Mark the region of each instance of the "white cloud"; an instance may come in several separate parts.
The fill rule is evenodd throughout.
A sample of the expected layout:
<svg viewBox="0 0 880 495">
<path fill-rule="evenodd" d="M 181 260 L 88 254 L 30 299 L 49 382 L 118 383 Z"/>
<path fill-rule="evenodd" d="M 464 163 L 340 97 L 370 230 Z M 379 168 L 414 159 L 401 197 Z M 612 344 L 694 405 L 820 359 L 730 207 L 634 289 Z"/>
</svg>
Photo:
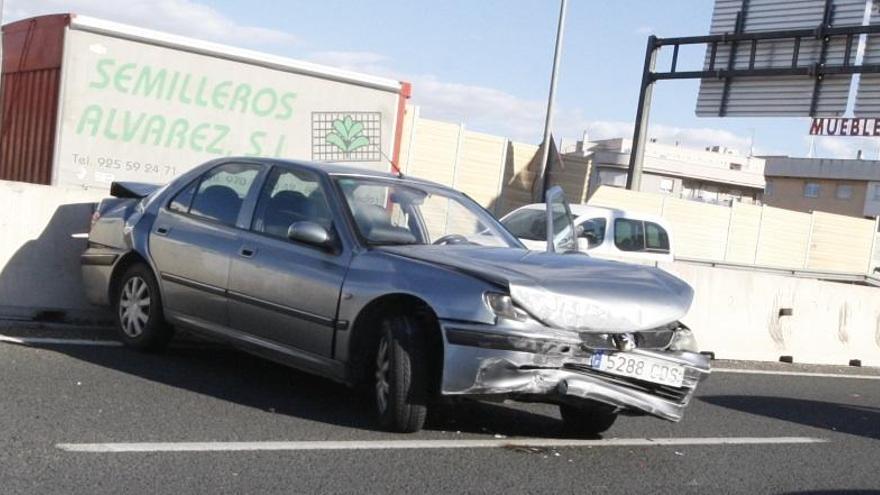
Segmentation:
<svg viewBox="0 0 880 495">
<path fill-rule="evenodd" d="M 413 82 L 413 104 L 420 106 L 421 115 L 426 118 L 464 123 L 469 129 L 501 135 L 514 140 L 533 143 L 539 142 L 543 131 L 547 100 L 522 98 L 496 88 L 443 81 L 433 75 L 406 75 L 393 70 L 390 57 L 372 52 L 329 51 L 313 53 L 309 58 L 313 61 L 346 69 Z M 632 136 L 633 123 L 618 121 L 594 121 L 586 118 L 582 109 L 557 105 L 554 114 L 553 135 L 569 143 L 581 138 L 585 130 L 592 140 Z M 685 128 L 656 124 L 649 129 L 649 137 L 671 144 L 677 141 L 683 146 L 701 148 L 711 145 L 719 145 L 745 152 L 749 149 L 750 139 L 725 130 L 709 128 Z"/>
<path fill-rule="evenodd" d="M 815 138 L 815 151 L 814 156 L 818 158 L 839 158 L 852 159 L 856 158 L 859 150 L 861 150 L 864 158 L 869 159 L 877 159 L 880 152 L 876 139 L 855 137 L 842 137 L 820 136 Z"/>
<path fill-rule="evenodd" d="M 289 44 L 296 42 L 296 37 L 289 33 L 278 30 L 241 24 L 205 4 L 190 0 L 126 0 L 119 2 L 104 0 L 7 0 L 4 9 L 4 22 L 38 15 L 71 12 L 173 33 L 187 36 L 230 44 L 256 46 Z"/>
<path fill-rule="evenodd" d="M 431 74 L 404 74 L 394 69 L 392 60 L 383 54 L 366 51 L 319 51 L 309 54 L 308 59 L 315 62 L 361 72 L 412 82 L 414 88 L 413 103 L 420 106 L 423 117 L 456 122 L 464 122 L 469 129 L 501 135 L 521 142 L 539 143 L 543 129 L 547 101 L 542 98 L 523 98 L 495 88 L 445 81 Z M 192 0 L 126 0 L 124 5 L 103 0 L 7 0 L 3 16 L 7 21 L 48 13 L 73 12 L 204 39 L 252 47 L 287 44 L 298 41 L 293 35 L 282 31 L 241 24 L 205 4 Z M 554 135 L 568 143 L 580 138 L 586 130 L 592 139 L 632 137 L 632 122 L 588 120 L 582 108 L 557 106 L 554 117 Z M 706 128 L 684 128 L 655 124 L 650 129 L 648 136 L 670 144 L 678 140 L 681 145 L 700 148 L 710 145 L 721 145 L 744 151 L 748 150 L 748 139 L 725 130 Z M 653 32 L 652 26 L 641 26 L 635 32 L 640 35 Z"/>
<path fill-rule="evenodd" d="M 387 56 L 373 52 L 365 51 L 321 51 L 312 53 L 308 56 L 309 60 L 321 64 L 328 65 L 348 70 L 382 76 L 392 76 L 393 72 L 387 64 L 391 60 Z"/>
</svg>

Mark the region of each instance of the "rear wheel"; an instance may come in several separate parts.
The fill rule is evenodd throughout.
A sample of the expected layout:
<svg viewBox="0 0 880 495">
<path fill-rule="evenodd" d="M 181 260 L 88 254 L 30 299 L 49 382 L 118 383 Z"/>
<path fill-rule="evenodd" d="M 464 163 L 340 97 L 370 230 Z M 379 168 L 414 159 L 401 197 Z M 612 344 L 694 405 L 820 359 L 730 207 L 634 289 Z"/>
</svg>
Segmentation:
<svg viewBox="0 0 880 495">
<path fill-rule="evenodd" d="M 608 430 L 614 423 L 618 415 L 614 407 L 599 403 L 588 403 L 575 406 L 567 404 L 560 404 L 560 411 L 566 431 L 577 436 L 586 436 L 593 437 Z"/>
<path fill-rule="evenodd" d="M 408 316 L 392 316 L 381 321 L 381 333 L 377 345 L 374 369 L 374 395 L 375 409 L 381 426 L 386 429 L 401 433 L 418 431 L 424 426 L 427 410 L 428 384 L 428 367 L 426 356 L 425 342 L 414 319 Z"/>
<path fill-rule="evenodd" d="M 118 334 L 123 343 L 127 346 L 145 351 L 158 351 L 165 348 L 173 335 L 173 329 L 165 322 L 161 304 L 161 299 L 157 282 L 150 269 L 141 262 L 128 267 L 117 284 L 117 291 L 115 299 L 115 309 Z"/>
</svg>

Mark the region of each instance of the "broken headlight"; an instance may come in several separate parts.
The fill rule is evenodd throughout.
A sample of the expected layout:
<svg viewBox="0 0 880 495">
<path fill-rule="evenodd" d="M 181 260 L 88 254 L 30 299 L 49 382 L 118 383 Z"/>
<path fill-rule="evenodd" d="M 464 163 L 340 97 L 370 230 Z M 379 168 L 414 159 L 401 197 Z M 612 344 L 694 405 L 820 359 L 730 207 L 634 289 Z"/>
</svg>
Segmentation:
<svg viewBox="0 0 880 495">
<path fill-rule="evenodd" d="M 487 292 L 484 298 L 487 305 L 494 313 L 498 317 L 512 320 L 525 321 L 529 319 L 529 315 L 524 311 L 516 306 L 509 295 L 499 293 Z"/>
<path fill-rule="evenodd" d="M 698 352 L 698 347 L 696 339 L 692 331 L 684 325 L 680 325 L 675 332 L 668 350 L 676 351 Z"/>
</svg>

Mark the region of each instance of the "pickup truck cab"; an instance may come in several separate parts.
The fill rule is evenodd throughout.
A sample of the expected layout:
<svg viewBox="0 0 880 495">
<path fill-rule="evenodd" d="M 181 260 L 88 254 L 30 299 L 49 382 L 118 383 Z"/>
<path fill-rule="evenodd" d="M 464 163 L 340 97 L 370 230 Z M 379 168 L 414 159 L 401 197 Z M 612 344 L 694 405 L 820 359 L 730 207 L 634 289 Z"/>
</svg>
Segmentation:
<svg viewBox="0 0 880 495">
<path fill-rule="evenodd" d="M 582 205 L 570 205 L 570 207 L 578 237 L 578 249 L 595 257 L 636 262 L 672 261 L 674 257 L 673 242 L 671 230 L 666 222 L 662 218 L 614 209 Z M 547 229 L 546 208 L 544 203 L 524 205 L 501 218 L 501 223 L 529 249 L 542 251 L 546 249 Z M 555 239 L 565 235 L 563 222 L 556 222 Z"/>
</svg>

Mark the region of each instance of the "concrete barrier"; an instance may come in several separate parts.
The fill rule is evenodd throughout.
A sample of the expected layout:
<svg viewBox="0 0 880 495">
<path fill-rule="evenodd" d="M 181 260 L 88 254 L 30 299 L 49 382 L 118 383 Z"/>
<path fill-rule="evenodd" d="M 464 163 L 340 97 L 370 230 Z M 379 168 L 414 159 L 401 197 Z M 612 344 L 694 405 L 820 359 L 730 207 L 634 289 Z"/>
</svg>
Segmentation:
<svg viewBox="0 0 880 495">
<path fill-rule="evenodd" d="M 869 287 L 749 271 L 736 270 L 674 262 L 660 264 L 661 268 L 675 274 L 693 286 L 696 300 L 683 322 L 695 331 L 701 350 L 713 352 L 718 359 L 778 361 L 782 355 L 801 363 L 845 365 L 856 359 L 866 366 L 880 366 L 880 288 Z"/>
<path fill-rule="evenodd" d="M 90 320 L 106 318 L 107 312 L 88 304 L 83 295 L 79 257 L 86 247 L 87 239 L 75 239 L 72 234 L 87 233 L 95 203 L 108 193 L 101 191 L 38 185 L 18 182 L 0 181 L 0 273 L 0 317 L 77 320 Z"/>
</svg>

